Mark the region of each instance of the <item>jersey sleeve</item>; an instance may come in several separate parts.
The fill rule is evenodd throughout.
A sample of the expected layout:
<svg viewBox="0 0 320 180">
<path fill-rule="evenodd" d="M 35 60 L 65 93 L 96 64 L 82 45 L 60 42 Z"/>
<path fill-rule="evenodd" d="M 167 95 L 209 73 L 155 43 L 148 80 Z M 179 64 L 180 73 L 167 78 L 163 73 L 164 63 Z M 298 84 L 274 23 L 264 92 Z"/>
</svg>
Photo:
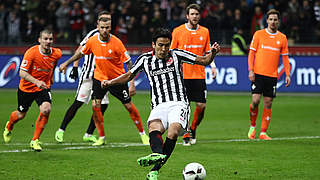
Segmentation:
<svg viewBox="0 0 320 180">
<path fill-rule="evenodd" d="M 205 31 L 207 32 L 206 35 L 206 39 L 205 50 L 205 54 L 209 54 L 211 50 L 210 43 L 210 39 L 209 30 Z"/>
<path fill-rule="evenodd" d="M 130 71 L 132 74 L 136 74 L 140 71 L 142 71 L 143 67 L 144 58 L 145 58 L 144 54 L 143 54 L 139 56 L 136 60 L 133 66 L 130 70 Z"/>
<path fill-rule="evenodd" d="M 178 47 L 178 38 L 176 36 L 177 31 L 178 30 L 174 29 L 172 35 L 172 40 L 171 44 L 170 49 L 174 49 Z"/>
<path fill-rule="evenodd" d="M 176 55 L 180 62 L 180 60 L 183 62 L 190 64 L 194 64 L 196 59 L 197 55 L 188 51 L 183 50 L 179 49 L 173 49 L 172 52 Z"/>
<path fill-rule="evenodd" d="M 87 55 L 92 53 L 91 47 L 92 43 L 90 42 L 93 42 L 89 39 L 86 44 L 82 47 L 81 52 L 83 54 Z"/>
<path fill-rule="evenodd" d="M 259 37 L 258 33 L 255 33 L 253 37 L 250 45 L 250 49 L 256 52 L 258 48 L 259 44 Z"/>
<path fill-rule="evenodd" d="M 25 53 L 21 64 L 20 67 L 21 70 L 28 71 L 32 65 L 33 61 L 33 51 L 34 50 L 30 49 L 25 52 L 27 53 Z"/>
<path fill-rule="evenodd" d="M 124 63 L 129 61 L 130 59 L 131 61 L 131 58 L 127 50 L 121 41 L 119 40 L 117 44 L 118 44 L 119 51 L 120 55 L 120 59 L 122 63 L 123 62 Z"/>
<path fill-rule="evenodd" d="M 286 36 L 284 35 L 283 41 L 281 49 L 281 53 L 280 51 L 281 55 L 289 55 L 288 47 L 287 40 Z"/>
</svg>

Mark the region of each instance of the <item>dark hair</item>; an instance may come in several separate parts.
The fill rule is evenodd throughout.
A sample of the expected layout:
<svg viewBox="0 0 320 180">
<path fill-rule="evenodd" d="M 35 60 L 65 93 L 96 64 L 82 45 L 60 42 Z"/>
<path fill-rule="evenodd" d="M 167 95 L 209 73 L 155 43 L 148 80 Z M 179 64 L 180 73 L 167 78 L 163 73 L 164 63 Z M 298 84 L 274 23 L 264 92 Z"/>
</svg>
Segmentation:
<svg viewBox="0 0 320 180">
<path fill-rule="evenodd" d="M 187 6 L 186 11 L 186 13 L 188 16 L 190 9 L 194 9 L 198 11 L 200 14 L 201 7 L 197 4 L 189 4 L 191 5 Z"/>
<path fill-rule="evenodd" d="M 102 21 L 100 20 L 107 21 L 112 19 L 106 18 L 99 18 L 103 15 L 111 15 L 109 11 L 104 11 L 106 10 L 99 12 L 98 15 L 98 21 Z"/>
<path fill-rule="evenodd" d="M 267 20 L 269 17 L 269 15 L 274 14 L 275 14 L 279 17 L 277 18 L 280 19 L 280 12 L 274 9 L 270 9 L 267 13 Z"/>
<path fill-rule="evenodd" d="M 45 30 L 40 31 L 39 36 L 41 39 L 42 35 L 42 34 L 46 33 L 47 34 L 53 34 L 53 31 L 52 31 L 48 29 L 43 29 Z"/>
<path fill-rule="evenodd" d="M 161 37 L 165 38 L 169 38 L 171 42 L 172 38 L 172 36 L 170 31 L 168 29 L 162 28 L 158 28 L 153 34 L 152 38 L 152 42 L 156 43 L 157 39 Z"/>
</svg>

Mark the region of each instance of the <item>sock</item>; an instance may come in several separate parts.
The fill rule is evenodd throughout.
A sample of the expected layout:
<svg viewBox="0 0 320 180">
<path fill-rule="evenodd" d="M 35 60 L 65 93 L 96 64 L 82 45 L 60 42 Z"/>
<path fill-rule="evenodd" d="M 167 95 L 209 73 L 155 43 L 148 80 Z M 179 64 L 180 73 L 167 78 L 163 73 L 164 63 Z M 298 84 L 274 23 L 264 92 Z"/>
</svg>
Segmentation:
<svg viewBox="0 0 320 180">
<path fill-rule="evenodd" d="M 159 171 L 159 170 L 166 162 L 171 155 L 175 147 L 177 139 L 173 140 L 167 137 L 165 142 L 164 145 L 163 152 L 166 156 L 167 154 L 167 156 L 164 162 L 162 163 L 157 164 L 153 167 L 151 171 Z"/>
<path fill-rule="evenodd" d="M 7 127 L 9 131 L 12 131 L 13 129 L 14 124 L 18 122 L 19 121 L 18 116 L 18 111 L 13 111 L 10 115 L 9 119 L 9 123 L 8 123 Z"/>
<path fill-rule="evenodd" d="M 77 111 L 83 104 L 84 103 L 76 100 L 74 102 L 69 108 L 66 113 L 62 122 L 60 126 L 60 129 L 65 130 L 67 126 L 71 121 L 74 117 Z"/>
<path fill-rule="evenodd" d="M 252 109 L 252 105 L 250 103 L 249 113 L 250 111 L 249 115 L 250 113 L 250 122 L 252 123 L 250 123 L 252 127 L 256 127 L 256 121 L 258 113 L 258 107 L 257 107 L 254 109 Z"/>
<path fill-rule="evenodd" d="M 205 107 L 204 109 L 199 109 L 201 108 L 197 107 L 195 109 L 193 120 L 191 125 L 191 129 L 196 130 L 197 126 L 198 127 L 204 116 Z"/>
<path fill-rule="evenodd" d="M 261 132 L 264 133 L 267 131 L 271 118 L 272 109 L 268 109 L 264 108 L 262 116 Z"/>
<path fill-rule="evenodd" d="M 33 138 L 31 139 L 34 140 L 39 139 L 39 138 L 43 131 L 45 126 L 46 125 L 48 121 L 48 117 L 50 116 L 46 115 L 45 115 L 40 112 L 40 113 L 36 121 L 35 129 Z"/>
<path fill-rule="evenodd" d="M 144 131 L 143 126 L 141 120 L 141 118 L 137 109 L 133 103 L 131 103 L 131 108 L 128 110 L 131 118 L 134 123 L 138 129 L 139 132 L 143 132 Z"/>
<path fill-rule="evenodd" d="M 151 148 L 153 153 L 156 153 L 163 154 L 163 144 L 162 135 L 160 131 L 153 131 L 149 133 L 149 139 L 150 137 L 149 141 L 150 145 Z"/>
<path fill-rule="evenodd" d="M 104 137 L 105 135 L 103 123 L 103 116 L 101 110 L 101 108 L 99 107 L 94 107 L 92 108 L 93 110 L 93 114 L 92 116 L 96 127 L 100 137 Z"/>
<path fill-rule="evenodd" d="M 86 132 L 88 134 L 92 135 L 96 127 L 93 119 L 91 115 L 91 118 L 90 123 Z M 101 104 L 101 111 L 103 115 L 106 110 L 108 106 L 108 104 Z"/>
</svg>

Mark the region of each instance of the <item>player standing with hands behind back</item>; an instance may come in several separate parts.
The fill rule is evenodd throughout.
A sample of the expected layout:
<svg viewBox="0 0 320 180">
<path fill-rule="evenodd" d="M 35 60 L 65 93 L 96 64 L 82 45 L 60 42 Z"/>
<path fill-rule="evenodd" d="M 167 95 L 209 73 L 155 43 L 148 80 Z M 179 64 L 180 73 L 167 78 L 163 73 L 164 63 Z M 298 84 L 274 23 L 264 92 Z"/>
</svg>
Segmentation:
<svg viewBox="0 0 320 180">
<path fill-rule="evenodd" d="M 249 139 L 256 139 L 256 122 L 258 111 L 258 107 L 260 102 L 261 94 L 263 94 L 264 98 L 264 107 L 262 117 L 261 131 L 259 139 L 267 140 L 271 140 L 271 137 L 268 136 L 266 132 L 268 128 L 270 122 L 272 110 L 271 110 L 273 98 L 277 97 L 276 96 L 276 89 L 278 73 L 279 59 L 280 55 L 282 55 L 283 64 L 285 69 L 286 79 L 285 77 L 286 87 L 289 86 L 291 81 L 290 76 L 290 64 L 289 64 L 287 40 L 286 36 L 282 33 L 278 31 L 278 27 L 280 22 L 280 14 L 276 9 L 272 9 L 267 12 L 267 20 L 268 28 L 260 30 L 255 32 L 250 46 L 250 50 L 248 58 L 248 62 L 249 78 L 252 83 L 251 85 L 252 97 L 252 101 L 250 105 L 250 115 L 251 125 L 248 134 Z"/>
<path fill-rule="evenodd" d="M 187 23 L 183 24 L 176 28 L 174 30 L 172 34 L 172 41 L 170 49 L 176 48 L 185 50 L 193 53 L 199 56 L 203 56 L 210 53 L 210 41 L 209 30 L 203 26 L 199 25 L 200 17 L 200 6 L 196 4 L 190 4 L 186 9 L 186 13 Z M 189 101 L 195 102 L 196 108 L 194 114 L 193 120 L 190 128 L 191 132 L 191 138 L 189 133 L 186 133 L 183 137 L 183 145 L 190 145 L 196 143 L 196 129 L 199 125 L 203 118 L 206 106 L 206 102 L 207 90 L 205 79 L 205 67 L 200 65 L 195 64 L 191 64 L 183 63 L 183 74 L 184 82 L 186 89 L 186 93 L 188 97 Z M 216 66 L 214 62 L 211 63 L 213 78 L 215 78 L 217 74 L 216 70 Z"/>
<path fill-rule="evenodd" d="M 24 55 L 23 60 L 20 67 L 19 75 L 21 78 L 18 90 L 18 109 L 12 112 L 10 116 L 9 120 L 6 124 L 5 129 L 3 133 L 4 142 L 7 143 L 11 141 L 12 135 L 12 131 L 14 126 L 17 122 L 25 117 L 28 110 L 34 100 L 36 101 L 40 109 L 40 113 L 37 119 L 35 127 L 34 135 L 30 143 L 31 148 L 36 151 L 41 151 L 42 149 L 41 144 L 39 138 L 44 128 L 48 121 L 49 116 L 51 109 L 51 98 L 50 87 L 53 82 L 52 76 L 53 78 L 54 69 L 58 61 L 62 55 L 62 51 L 57 48 L 52 48 L 53 40 L 53 33 L 49 30 L 42 30 L 38 39 L 40 45 L 36 45 L 28 49 Z"/>
</svg>

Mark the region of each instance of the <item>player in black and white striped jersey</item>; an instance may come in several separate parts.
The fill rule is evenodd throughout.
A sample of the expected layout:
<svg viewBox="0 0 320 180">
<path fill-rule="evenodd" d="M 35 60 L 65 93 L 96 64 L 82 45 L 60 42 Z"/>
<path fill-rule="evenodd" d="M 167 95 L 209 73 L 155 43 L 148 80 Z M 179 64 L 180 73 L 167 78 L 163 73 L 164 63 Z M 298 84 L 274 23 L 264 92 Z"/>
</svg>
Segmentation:
<svg viewBox="0 0 320 180">
<path fill-rule="evenodd" d="M 138 159 L 138 163 L 142 166 L 146 166 L 155 165 L 148 174 L 146 179 L 157 179 L 159 170 L 170 156 L 175 146 L 178 135 L 182 135 L 184 129 L 188 128 L 189 114 L 189 105 L 183 82 L 182 67 L 182 63 L 187 63 L 203 65 L 208 65 L 213 61 L 215 56 L 220 50 L 219 44 L 214 43 L 209 54 L 205 56 L 199 56 L 187 51 L 177 49 L 169 50 L 170 44 L 172 39 L 171 32 L 166 29 L 159 29 L 155 31 L 152 40 L 153 52 L 142 54 L 136 61 L 131 70 L 115 79 L 109 80 L 104 80 L 101 85 L 105 88 L 111 86 L 128 82 L 135 77 L 138 72 L 144 70 L 150 83 L 151 99 L 151 105 L 152 109 L 148 119 L 148 125 L 150 141 L 150 146 L 153 153 L 147 156 Z M 162 135 L 168 129 L 168 133 L 165 141 L 163 144 Z"/>
<path fill-rule="evenodd" d="M 94 69 L 95 64 L 94 59 L 94 54 L 84 55 L 84 61 L 81 72 L 78 86 L 75 99 L 73 103 L 69 108 L 66 113 L 62 122 L 61 123 L 60 128 L 56 131 L 55 136 L 56 141 L 63 142 L 64 132 L 67 126 L 71 121 L 74 117 L 77 111 L 85 102 L 87 105 L 91 98 L 93 80 L 92 80 Z M 83 137 L 83 141 L 88 142 L 96 142 L 97 138 L 92 135 L 95 129 L 95 125 L 93 120 L 91 116 L 90 124 L 86 132 Z M 98 33 L 98 29 L 93 29 L 95 30 L 90 31 L 80 43 L 80 45 L 76 51 L 80 51 L 85 45 L 89 38 L 97 33 Z M 80 60 L 74 61 L 73 68 L 69 76 L 71 78 L 75 80 L 78 78 L 78 66 Z M 107 108 L 109 103 L 108 94 L 106 94 L 102 100 L 101 105 L 101 111 L 103 115 Z M 104 11 L 99 14 L 98 18 L 107 18 L 111 19 L 111 16 L 109 12 L 104 12 Z"/>
</svg>

